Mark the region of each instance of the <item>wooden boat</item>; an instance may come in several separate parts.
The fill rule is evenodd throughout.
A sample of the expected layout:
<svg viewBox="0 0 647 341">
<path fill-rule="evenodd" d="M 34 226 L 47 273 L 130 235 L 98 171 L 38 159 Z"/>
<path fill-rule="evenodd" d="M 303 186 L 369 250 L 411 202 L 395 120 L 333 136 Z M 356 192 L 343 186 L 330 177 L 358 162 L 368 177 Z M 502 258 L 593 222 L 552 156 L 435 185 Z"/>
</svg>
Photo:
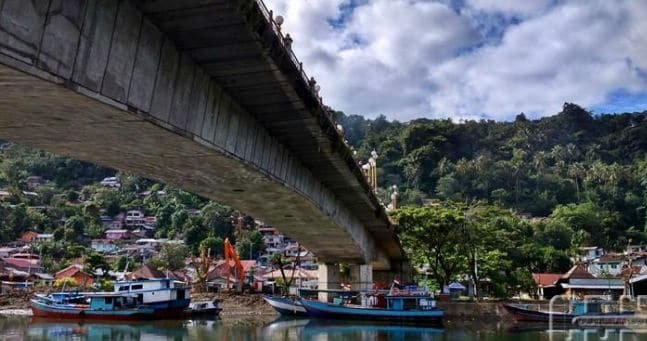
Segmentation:
<svg viewBox="0 0 647 341">
<path fill-rule="evenodd" d="M 269 304 L 279 313 L 284 316 L 307 316 L 306 310 L 302 305 L 300 301 L 296 301 L 285 297 L 275 296 L 262 295 L 262 298 Z"/>
<path fill-rule="evenodd" d="M 332 319 L 376 321 L 387 321 L 391 323 L 410 323 L 434 325 L 441 325 L 444 311 L 436 307 L 434 298 L 427 294 L 422 294 L 418 295 L 389 295 L 385 297 L 387 304 L 385 308 L 358 305 L 338 304 L 325 303 L 317 301 L 305 300 L 301 300 L 301 303 L 307 312 L 309 316 L 317 318 Z"/>
<path fill-rule="evenodd" d="M 164 279 L 155 279 L 128 281 L 118 281 L 114 283 L 114 293 L 121 294 L 129 294 L 136 295 L 140 300 L 143 306 L 154 309 L 156 318 L 179 318 L 186 317 L 186 311 L 190 304 L 191 300 L 191 292 L 184 282 L 177 281 L 166 278 Z"/>
<path fill-rule="evenodd" d="M 574 302 L 568 312 L 564 312 L 533 309 L 531 305 L 506 303 L 502 305 L 512 316 L 517 321 L 535 322 L 574 323 L 576 318 L 587 317 L 601 317 L 607 320 L 620 319 L 634 315 L 633 311 L 612 312 L 604 313 L 602 309 L 603 304 L 608 304 L 611 302 Z"/>
<path fill-rule="evenodd" d="M 186 312 L 189 316 L 194 317 L 210 317 L 214 318 L 217 317 L 222 309 L 218 305 L 218 300 L 207 300 L 201 301 L 191 302 Z"/>
<path fill-rule="evenodd" d="M 136 296 L 111 293 L 58 293 L 50 295 L 38 295 L 30 301 L 32 310 L 34 317 L 55 318 L 87 319 L 110 320 L 133 320 L 152 319 L 154 316 L 154 309 L 140 306 L 140 302 Z"/>
</svg>

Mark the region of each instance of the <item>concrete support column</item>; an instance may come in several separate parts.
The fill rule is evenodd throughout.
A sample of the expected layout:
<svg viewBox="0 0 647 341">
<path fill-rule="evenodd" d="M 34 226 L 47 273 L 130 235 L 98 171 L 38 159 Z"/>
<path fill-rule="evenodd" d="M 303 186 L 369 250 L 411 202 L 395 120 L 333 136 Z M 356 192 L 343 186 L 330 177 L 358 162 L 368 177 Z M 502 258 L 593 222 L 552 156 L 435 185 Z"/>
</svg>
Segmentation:
<svg viewBox="0 0 647 341">
<path fill-rule="evenodd" d="M 373 285 L 373 272 L 371 264 L 360 264 L 358 265 L 351 265 L 350 270 L 350 280 L 351 288 L 354 292 L 356 290 L 363 291 L 372 289 Z"/>
<path fill-rule="evenodd" d="M 319 265 L 318 274 L 319 274 L 318 285 L 319 290 L 341 290 L 341 284 L 346 283 L 351 285 L 351 290 L 356 291 L 363 291 L 372 289 L 373 285 L 373 273 L 372 266 L 368 264 L 350 265 L 348 273 L 341 274 L 339 264 L 327 263 Z M 329 302 L 338 295 L 337 293 L 319 292 L 318 297 L 321 302 Z"/>
<path fill-rule="evenodd" d="M 409 261 L 392 261 L 390 270 L 373 271 L 373 281 L 383 283 L 389 285 L 393 282 L 394 278 L 398 277 L 402 284 L 405 284 L 413 282 L 413 269 Z"/>
<path fill-rule="evenodd" d="M 341 276 L 338 265 L 333 263 L 324 263 L 318 265 L 318 290 L 339 290 L 341 287 Z M 337 294 L 325 292 L 319 292 L 318 297 L 319 301 L 326 302 L 330 302 Z"/>
</svg>

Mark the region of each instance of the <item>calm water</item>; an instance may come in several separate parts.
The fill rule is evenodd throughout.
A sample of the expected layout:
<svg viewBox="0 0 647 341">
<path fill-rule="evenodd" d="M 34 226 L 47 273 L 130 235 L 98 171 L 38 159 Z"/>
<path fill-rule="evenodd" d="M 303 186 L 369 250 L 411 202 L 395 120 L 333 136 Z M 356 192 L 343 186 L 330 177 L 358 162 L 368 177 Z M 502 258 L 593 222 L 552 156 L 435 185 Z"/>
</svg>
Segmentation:
<svg viewBox="0 0 647 341">
<path fill-rule="evenodd" d="M 249 325 L 238 323 L 211 321 L 158 321 L 147 323 L 75 323 L 41 320 L 33 320 L 29 318 L 0 318 L 0 340 L 149 340 L 238 340 L 242 341 L 267 340 L 399 340 L 528 340 L 647 340 L 647 334 L 614 332 L 607 335 L 595 330 L 573 330 L 550 333 L 546 331 L 547 327 L 542 325 L 482 326 L 477 328 L 472 326 L 439 328 L 391 326 L 381 325 L 325 323 L 311 320 L 279 320 L 267 325 Z"/>
</svg>

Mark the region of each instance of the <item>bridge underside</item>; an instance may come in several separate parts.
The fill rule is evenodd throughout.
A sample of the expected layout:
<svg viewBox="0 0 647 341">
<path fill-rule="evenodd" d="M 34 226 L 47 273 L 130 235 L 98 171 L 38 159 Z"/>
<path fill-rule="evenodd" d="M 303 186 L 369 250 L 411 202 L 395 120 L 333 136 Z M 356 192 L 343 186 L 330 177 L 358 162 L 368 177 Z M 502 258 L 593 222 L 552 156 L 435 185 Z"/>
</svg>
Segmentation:
<svg viewBox="0 0 647 341">
<path fill-rule="evenodd" d="M 163 181 L 237 208 L 278 227 L 283 233 L 298 240 L 324 262 L 371 263 L 375 269 L 387 269 L 391 260 L 402 260 L 404 254 L 382 206 L 364 178 L 362 173 L 290 49 L 285 47 L 276 27 L 269 21 L 267 9 L 257 0 L 0 0 L 0 138 L 9 140 Z"/>
<path fill-rule="evenodd" d="M 365 262 L 362 253 L 348 234 L 337 226 L 314 204 L 289 188 L 270 179 L 251 167 L 166 129 L 160 127 L 136 116 L 67 89 L 0 64 L 0 137 L 7 140 L 142 175 L 174 185 L 214 200 L 226 203 L 251 215 L 262 218 L 281 228 L 282 232 L 298 240 L 323 260 L 357 263 Z"/>
</svg>

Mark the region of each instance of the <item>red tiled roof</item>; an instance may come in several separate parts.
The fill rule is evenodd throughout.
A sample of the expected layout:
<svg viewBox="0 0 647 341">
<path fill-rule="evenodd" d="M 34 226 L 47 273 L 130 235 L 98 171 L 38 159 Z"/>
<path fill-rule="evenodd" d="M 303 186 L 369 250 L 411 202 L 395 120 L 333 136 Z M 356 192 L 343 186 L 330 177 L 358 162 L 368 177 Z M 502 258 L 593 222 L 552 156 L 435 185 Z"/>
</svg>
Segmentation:
<svg viewBox="0 0 647 341">
<path fill-rule="evenodd" d="M 620 274 L 622 276 L 626 276 L 640 274 L 642 267 L 639 265 L 632 265 L 631 268 L 627 267 L 622 270 Z"/>
<path fill-rule="evenodd" d="M 128 278 L 132 280 L 143 279 L 161 279 L 166 278 L 166 275 L 162 272 L 154 268 L 147 264 L 133 272 L 128 275 Z"/>
<path fill-rule="evenodd" d="M 25 268 L 34 267 L 40 267 L 40 260 L 36 259 L 14 258 L 3 258 L 2 261 L 6 266 L 11 267 Z"/>
<path fill-rule="evenodd" d="M 533 279 L 539 288 L 540 287 L 545 287 L 554 286 L 557 282 L 562 276 L 562 274 L 554 273 L 533 273 L 532 275 Z"/>
<path fill-rule="evenodd" d="M 73 264 L 59 271 L 55 274 L 55 278 L 58 279 L 63 278 L 75 276 L 74 275 L 79 272 L 82 272 L 82 266 L 78 264 Z"/>
<path fill-rule="evenodd" d="M 191 278 L 185 272 L 179 271 L 172 271 L 164 272 L 156 269 L 147 264 L 133 272 L 127 275 L 127 279 L 128 278 L 132 280 L 149 279 L 161 279 L 168 278 L 172 279 L 186 282 L 190 282 Z"/>
<path fill-rule="evenodd" d="M 20 240 L 24 241 L 25 242 L 32 242 L 38 235 L 39 234 L 33 231 L 27 231 L 21 236 Z"/>
<path fill-rule="evenodd" d="M 605 254 L 600 257 L 599 262 L 621 262 L 623 261 L 625 256 L 622 254 L 618 254 L 608 253 L 610 254 Z"/>
<path fill-rule="evenodd" d="M 230 260 L 229 268 L 224 260 L 218 260 L 215 264 L 211 266 L 209 271 L 207 275 L 208 281 L 216 278 L 225 277 L 228 275 L 231 275 L 231 270 L 234 266 L 234 262 Z M 256 260 L 240 260 L 241 264 L 245 273 L 249 272 L 252 268 L 256 266 Z"/>
<path fill-rule="evenodd" d="M 579 279 L 591 279 L 596 278 L 581 264 L 576 264 L 565 274 L 560 278 L 565 279 L 572 279 L 570 278 Z"/>
</svg>

